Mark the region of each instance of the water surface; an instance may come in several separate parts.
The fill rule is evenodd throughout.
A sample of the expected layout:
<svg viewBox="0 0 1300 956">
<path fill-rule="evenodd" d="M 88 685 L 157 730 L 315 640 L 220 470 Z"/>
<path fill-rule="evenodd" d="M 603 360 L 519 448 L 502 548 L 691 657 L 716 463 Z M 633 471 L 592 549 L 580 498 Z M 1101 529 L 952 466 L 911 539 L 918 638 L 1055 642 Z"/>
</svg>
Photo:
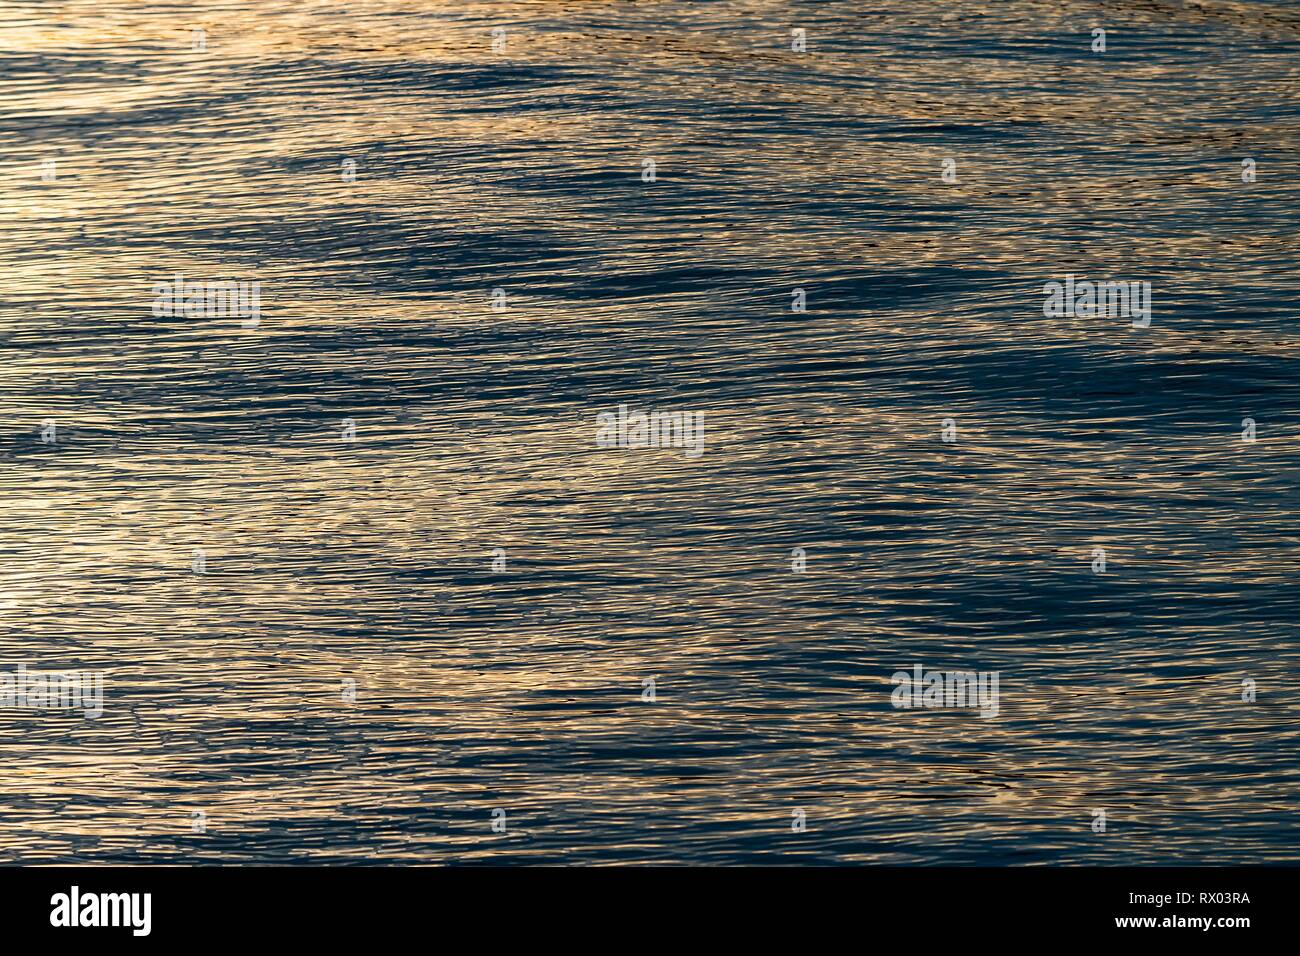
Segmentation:
<svg viewBox="0 0 1300 956">
<path fill-rule="evenodd" d="M 1300 209 L 1300 15 L 1290 3 L 1054 0 L 829 2 L 142 2 L 9 2 L 0 13 L 0 609 L 0 666 L 104 671 L 104 715 L 0 708 L 0 859 L 18 863 L 1296 863 L 1300 644 L 1295 266 Z M 890 674 L 913 665 L 1000 672 L 1000 715 L 892 709 Z M 1042 284 L 1067 275 L 1152 282 L 1151 328 L 1116 318 L 1044 319 Z M 618 406 L 705 412 L 705 452 L 597 449 L 596 414 Z M 153 315 L 151 286 L 173 276 L 261 282 L 261 323 Z M 1090 52 L 1094 26 L 1107 28 L 1107 52 Z"/>
</svg>

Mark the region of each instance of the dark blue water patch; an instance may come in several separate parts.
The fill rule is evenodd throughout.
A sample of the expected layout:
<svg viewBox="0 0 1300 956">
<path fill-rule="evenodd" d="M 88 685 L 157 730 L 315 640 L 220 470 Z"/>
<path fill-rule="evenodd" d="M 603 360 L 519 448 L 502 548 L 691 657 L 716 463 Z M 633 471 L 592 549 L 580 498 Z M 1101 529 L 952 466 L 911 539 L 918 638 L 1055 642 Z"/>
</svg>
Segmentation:
<svg viewBox="0 0 1300 956">
<path fill-rule="evenodd" d="M 935 298 L 949 299 L 956 302 L 968 297 L 980 298 L 992 289 L 1000 289 L 1012 283 L 1008 274 L 996 270 L 964 269 L 948 266 L 935 266 L 927 268 L 881 270 L 858 273 L 837 269 L 827 274 L 813 276 L 799 285 L 805 287 L 808 298 L 817 308 L 842 309 L 896 309 L 914 304 L 919 308 L 925 308 Z M 790 295 L 787 289 L 781 293 L 788 308 Z"/>
<path fill-rule="evenodd" d="M 1077 570 L 1049 573 L 1029 567 L 1016 568 L 1014 582 L 1007 576 L 974 576 L 958 571 L 944 577 L 943 589 L 934 591 L 931 598 L 913 594 L 921 612 L 919 626 L 909 626 L 916 635 L 934 643 L 923 650 L 931 657 L 951 652 L 945 642 L 977 630 L 1015 632 L 1029 641 L 1040 628 L 1062 636 L 1058 641 L 1087 643 L 1099 628 L 1132 637 L 1185 626 L 1183 622 L 1195 621 L 1198 628 L 1216 628 L 1233 621 L 1283 625 L 1298 605 L 1295 601 L 1277 603 L 1286 592 L 1277 586 L 1258 588 L 1253 604 L 1241 601 L 1231 582 L 1210 587 L 1211 573 L 1195 583 L 1194 593 L 1188 593 L 1190 581 L 1163 578 L 1144 565 L 1142 584 L 1112 581 L 1094 584 L 1103 575 L 1091 575 L 1086 560 L 1091 542 L 1081 535 Z M 1159 538 L 1148 543 L 1153 551 L 1160 547 Z"/>
<path fill-rule="evenodd" d="M 893 230 L 909 226 L 902 213 L 915 216 L 918 229 L 935 223 L 933 204 L 890 200 L 890 192 L 880 188 L 865 196 L 835 187 L 809 187 L 806 183 L 782 182 L 780 169 L 764 176 L 763 170 L 746 165 L 733 169 L 682 161 L 661 154 L 657 160 L 656 182 L 642 181 L 640 161 L 637 157 L 585 157 L 582 166 L 555 152 L 555 162 L 529 168 L 520 166 L 503 169 L 499 181 L 520 194 L 525 202 L 549 193 L 581 199 L 586 211 L 594 215 L 617 209 L 620 222 L 679 221 L 686 225 L 697 224 L 707 233 L 709 222 L 749 221 L 774 214 L 797 216 L 806 208 L 809 215 L 825 208 L 832 196 L 840 200 L 840 214 L 885 213 Z M 881 216 L 864 221 L 864 228 L 875 229 Z M 605 230 L 617 236 L 619 230 L 611 223 Z"/>
<path fill-rule="evenodd" d="M 469 100 L 460 98 L 461 94 L 484 95 L 488 96 L 515 91 L 536 91 L 562 85 L 579 88 L 597 78 L 593 71 L 570 65 L 544 65 L 509 62 L 487 64 L 419 62 L 350 63 L 347 71 L 340 71 L 335 64 L 307 60 L 294 64 L 298 70 L 311 74 L 326 94 L 333 89 L 366 94 L 412 91 L 444 93 L 458 96 L 457 109 L 472 112 L 487 112 L 499 110 L 505 105 L 491 99 Z"/>
<path fill-rule="evenodd" d="M 22 80 L 41 78 L 57 82 L 63 87 L 87 86 L 92 88 L 107 78 L 122 79 L 143 79 L 153 72 L 153 68 L 145 63 L 118 56 L 110 57 L 91 57 L 83 50 L 67 53 L 0 51 L 0 69 L 6 76 Z M 18 117 L 11 114 L 6 117 L 6 123 Z"/>
<path fill-rule="evenodd" d="M 1062 27 L 1059 31 L 1014 35 L 1001 32 L 998 23 L 974 24 L 960 32 L 897 34 L 890 37 L 891 55 L 902 57 L 957 57 L 971 61 L 1002 61 L 1013 71 L 1027 63 L 1084 66 L 1106 69 L 1139 63 L 1148 64 L 1166 53 L 1173 62 L 1185 62 L 1199 54 L 1210 58 L 1222 55 L 1218 36 L 1208 37 L 1203 33 L 1189 30 L 1152 31 L 1148 26 L 1134 27 L 1113 19 L 1096 17 L 1076 21 L 1077 28 L 1072 30 Z M 1093 27 L 1106 29 L 1106 52 L 1093 52 Z"/>
<path fill-rule="evenodd" d="M 345 269 L 326 267 L 326 288 L 388 292 L 395 272 L 404 276 L 400 293 L 407 296 L 462 292 L 473 281 L 487 293 L 508 278 L 513 268 L 535 269 L 549 261 L 559 269 L 585 257 L 584 245 L 552 229 L 532 228 L 463 230 L 452 226 L 390 216 L 359 216 L 347 210 L 331 215 L 321 214 L 294 220 L 281 218 L 245 219 L 239 228 L 215 233 L 202 221 L 175 222 L 151 234 L 121 235 L 120 247 L 147 249 L 176 244 L 195 250 L 207 248 L 230 265 L 222 275 L 186 274 L 188 280 L 241 279 L 263 282 L 263 310 L 271 309 L 275 283 L 267 264 L 328 263 L 332 255 L 352 252 L 367 253 L 382 245 L 385 251 L 382 260 L 364 260 Z M 157 281 L 164 281 L 184 270 L 160 260 L 156 274 L 141 280 L 142 296 Z"/>
<path fill-rule="evenodd" d="M 998 402 L 1028 408 L 1025 401 L 1034 397 L 1096 406 L 1100 413 L 1084 417 L 1108 417 L 1121 404 L 1129 404 L 1137 417 L 1144 411 L 1164 411 L 1176 406 L 1194 420 L 1211 420 L 1226 414 L 1229 418 L 1246 403 L 1257 402 L 1279 410 L 1298 407 L 1287 357 L 1280 355 L 1202 352 L 1185 354 L 1175 358 L 1162 353 L 1149 354 L 1139 348 L 1117 349 L 1108 347 L 1043 349 L 1032 344 L 1011 350 L 962 356 L 931 370 L 915 370 L 918 377 L 959 383 L 955 391 L 996 397 Z M 1018 368 L 1015 382 L 1008 381 L 1008 371 Z"/>
<path fill-rule="evenodd" d="M 978 144 L 1003 143 L 1029 139 L 1053 130 L 1051 125 L 1040 121 L 1016 119 L 1002 119 L 992 122 L 957 123 L 945 120 L 931 120 L 866 117 L 848 118 L 838 114 L 828 114 L 824 125 L 848 133 L 858 132 L 882 143 L 940 146 L 957 143 Z"/>
</svg>

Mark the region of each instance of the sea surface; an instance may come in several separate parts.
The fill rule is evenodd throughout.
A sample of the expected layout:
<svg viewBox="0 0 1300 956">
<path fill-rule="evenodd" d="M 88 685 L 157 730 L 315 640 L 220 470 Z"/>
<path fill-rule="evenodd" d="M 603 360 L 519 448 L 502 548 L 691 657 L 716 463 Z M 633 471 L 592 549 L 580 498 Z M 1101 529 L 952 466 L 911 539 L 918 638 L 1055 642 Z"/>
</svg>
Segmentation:
<svg viewBox="0 0 1300 956">
<path fill-rule="evenodd" d="M 0 863 L 1218 864 L 1300 862 L 1300 338 L 1300 8 L 1289 2 L 1082 0 L 600 2 L 43 0 L 0 5 L 0 667 L 101 673 L 103 714 L 9 704 L 0 713 Z M 892 707 L 892 674 L 914 667 L 998 673 L 999 713 Z M 1044 284 L 1066 278 L 1151 282 L 1150 327 L 1119 317 L 1044 317 Z M 618 408 L 703 412 L 704 450 L 597 447 L 597 414 Z M 260 319 L 155 314 L 155 283 L 185 279 L 260 282 Z"/>
</svg>

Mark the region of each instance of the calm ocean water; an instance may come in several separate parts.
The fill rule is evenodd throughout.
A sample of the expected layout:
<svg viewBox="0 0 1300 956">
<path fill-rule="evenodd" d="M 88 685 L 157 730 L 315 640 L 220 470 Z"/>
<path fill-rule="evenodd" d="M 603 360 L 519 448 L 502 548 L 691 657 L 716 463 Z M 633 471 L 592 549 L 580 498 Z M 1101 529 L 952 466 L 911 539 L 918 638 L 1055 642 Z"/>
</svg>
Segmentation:
<svg viewBox="0 0 1300 956">
<path fill-rule="evenodd" d="M 1300 225 L 1300 12 L 1293 3 L 1054 0 L 829 2 L 144 2 L 61 0 L 0 8 L 0 613 L 0 668 L 103 671 L 103 716 L 21 706 L 0 707 L 0 862 L 294 862 L 1108 864 L 1295 862 L 1300 858 L 1300 547 L 1297 229 Z M 999 672 L 1000 713 L 894 709 L 890 675 L 914 666 Z M 704 412 L 705 451 L 596 448 L 596 414 L 619 406 Z M 1042 284 L 1067 276 L 1151 282 L 1150 328 L 1116 317 L 1044 318 Z M 153 285 L 173 277 L 261 282 L 261 322 L 153 314 Z"/>
</svg>

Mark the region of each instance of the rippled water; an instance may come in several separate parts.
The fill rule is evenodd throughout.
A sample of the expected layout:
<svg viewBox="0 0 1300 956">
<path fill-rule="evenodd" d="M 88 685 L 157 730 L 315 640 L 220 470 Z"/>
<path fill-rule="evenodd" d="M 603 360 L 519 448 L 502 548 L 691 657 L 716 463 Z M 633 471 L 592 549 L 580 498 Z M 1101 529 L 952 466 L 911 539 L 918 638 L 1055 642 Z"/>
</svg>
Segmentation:
<svg viewBox="0 0 1300 956">
<path fill-rule="evenodd" d="M 1297 860 L 1299 641 L 1297 229 L 1300 224 L 1300 13 L 1291 3 L 1052 0 L 832 2 L 142 2 L 7 3 L 0 13 L 0 441 L 0 666 L 105 671 L 104 715 L 0 708 L 0 860 L 170 862 L 1211 863 Z M 894 710 L 890 674 L 913 665 L 1000 672 L 1001 713 Z M 596 448 L 596 414 L 618 406 L 705 412 L 705 452 Z M 1043 317 L 1043 282 L 1066 276 L 1150 281 L 1153 320 Z M 153 315 L 151 286 L 173 276 L 261 282 L 261 323 Z M 1106 53 L 1089 50 L 1095 26 L 1108 29 Z M 807 30 L 807 53 L 791 51 L 791 29 Z"/>
</svg>

